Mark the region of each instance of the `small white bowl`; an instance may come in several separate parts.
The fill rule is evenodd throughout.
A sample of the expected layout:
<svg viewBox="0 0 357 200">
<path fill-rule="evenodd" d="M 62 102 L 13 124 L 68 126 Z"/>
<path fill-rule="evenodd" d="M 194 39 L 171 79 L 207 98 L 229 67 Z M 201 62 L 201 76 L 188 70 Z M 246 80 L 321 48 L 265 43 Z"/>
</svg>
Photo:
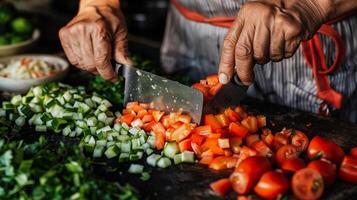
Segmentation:
<svg viewBox="0 0 357 200">
<path fill-rule="evenodd" d="M 40 59 L 52 64 L 55 64 L 61 67 L 61 70 L 57 73 L 53 75 L 34 79 L 19 79 L 7 78 L 0 76 L 0 90 L 3 91 L 15 93 L 25 93 L 33 86 L 34 86 L 45 83 L 59 81 L 63 79 L 66 75 L 69 69 L 69 65 L 67 61 L 59 57 L 51 55 L 38 55 L 35 54 L 31 55 L 23 55 L 0 58 L 0 63 L 9 63 L 10 61 L 20 59 L 25 57 L 27 58 Z"/>
<path fill-rule="evenodd" d="M 35 29 L 33 33 L 31 38 L 27 40 L 16 44 L 12 44 L 0 46 L 0 56 L 6 56 L 13 55 L 17 54 L 22 53 L 30 49 L 35 46 L 35 45 L 39 39 L 41 34 L 39 29 Z"/>
</svg>

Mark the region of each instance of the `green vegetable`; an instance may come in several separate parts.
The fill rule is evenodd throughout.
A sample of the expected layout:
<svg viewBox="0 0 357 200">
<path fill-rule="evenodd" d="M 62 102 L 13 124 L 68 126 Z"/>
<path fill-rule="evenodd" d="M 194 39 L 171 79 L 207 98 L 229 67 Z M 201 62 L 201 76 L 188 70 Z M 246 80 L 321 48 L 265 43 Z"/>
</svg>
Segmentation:
<svg viewBox="0 0 357 200">
<path fill-rule="evenodd" d="M 11 35 L 10 42 L 12 44 L 16 44 L 24 41 L 27 39 L 25 37 L 17 35 L 13 35 L 12 37 Z"/>
<path fill-rule="evenodd" d="M 31 34 L 33 31 L 33 26 L 30 20 L 27 19 L 22 17 L 18 17 L 14 19 L 13 20 L 11 23 L 11 27 L 14 32 L 19 34 L 26 35 Z"/>
<path fill-rule="evenodd" d="M 164 155 L 169 158 L 173 159 L 176 154 L 179 153 L 179 148 L 176 142 L 167 142 L 165 145 L 163 152 Z"/>
<path fill-rule="evenodd" d="M 0 25 L 3 25 L 9 22 L 13 17 L 15 13 L 15 11 L 14 6 L 10 3 L 0 2 Z M 1 30 L 0 28 L 0 32 L 1 34 Z"/>
</svg>

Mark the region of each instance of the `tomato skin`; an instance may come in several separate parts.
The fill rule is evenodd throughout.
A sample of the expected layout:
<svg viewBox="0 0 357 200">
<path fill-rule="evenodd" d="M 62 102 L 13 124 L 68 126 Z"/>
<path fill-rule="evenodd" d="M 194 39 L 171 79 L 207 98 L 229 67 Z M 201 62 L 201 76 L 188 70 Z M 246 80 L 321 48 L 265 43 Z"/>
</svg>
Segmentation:
<svg viewBox="0 0 357 200">
<path fill-rule="evenodd" d="M 254 190 L 256 194 L 265 199 L 276 199 L 279 195 L 283 195 L 284 194 L 288 191 L 290 183 L 288 178 L 280 171 L 269 171 L 265 173 L 264 173 L 255 187 Z"/>
<path fill-rule="evenodd" d="M 307 148 L 309 144 L 309 140 L 307 136 L 302 132 L 298 130 L 295 130 L 295 134 L 291 137 L 291 144 L 295 145 L 296 146 L 298 151 L 300 152 L 304 152 Z"/>
<path fill-rule="evenodd" d="M 216 170 L 221 170 L 235 167 L 236 163 L 238 159 L 234 157 L 226 156 L 221 156 L 214 158 L 210 164 L 209 163 L 209 168 Z"/>
<path fill-rule="evenodd" d="M 339 178 L 345 181 L 352 183 L 357 184 L 357 158 L 352 156 L 345 156 L 341 164 L 339 171 Z"/>
<path fill-rule="evenodd" d="M 229 132 L 235 135 L 243 138 L 248 134 L 249 130 L 245 127 L 237 123 L 233 122 L 232 121 L 229 125 Z"/>
<path fill-rule="evenodd" d="M 323 178 L 319 172 L 313 169 L 307 168 L 305 168 L 298 171 L 293 175 L 292 180 L 292 190 L 294 194 L 294 195 L 297 199 L 310 200 L 314 200 L 318 199 L 322 196 L 324 188 Z"/>
<path fill-rule="evenodd" d="M 273 145 L 275 150 L 277 150 L 281 147 L 285 145 L 289 144 L 289 136 L 286 135 L 286 134 L 279 132 L 278 134 L 277 132 L 274 136 L 274 143 Z"/>
<path fill-rule="evenodd" d="M 305 168 L 305 163 L 302 159 L 292 157 L 294 158 L 286 159 L 286 160 L 282 162 L 281 169 L 285 172 L 289 174 L 292 174 L 300 170 L 301 169 Z"/>
<path fill-rule="evenodd" d="M 319 136 L 315 136 L 311 141 L 308 147 L 307 153 L 308 157 L 310 160 L 316 158 L 320 153 L 323 158 L 324 158 L 331 161 L 336 164 L 339 165 L 341 162 L 345 154 L 344 153 L 341 147 L 340 147 L 335 143 L 329 140 L 323 138 Z"/>
<path fill-rule="evenodd" d="M 255 142 L 254 142 L 251 147 L 258 152 L 258 155 L 268 157 L 266 158 L 270 158 L 274 155 L 273 154 L 272 150 L 268 147 L 264 141 L 260 140 Z"/>
<path fill-rule="evenodd" d="M 353 147 L 355 148 L 351 148 L 350 153 L 350 155 L 357 158 L 357 147 Z"/>
<path fill-rule="evenodd" d="M 232 189 L 232 185 L 229 179 L 230 178 L 223 178 L 211 183 L 210 186 L 213 191 L 218 194 L 222 196 L 224 196 L 226 194 Z"/>
<path fill-rule="evenodd" d="M 205 115 L 204 118 L 204 124 L 206 125 L 210 125 L 213 131 L 218 130 L 216 129 L 221 129 L 222 127 L 220 123 L 213 114 L 207 114 L 209 115 Z"/>
<path fill-rule="evenodd" d="M 307 167 L 308 168 L 314 169 L 318 171 L 322 176 L 324 181 L 324 184 L 327 186 L 332 186 L 336 179 L 336 175 L 337 171 L 336 165 L 329 161 L 324 159 L 319 159 L 321 160 L 315 160 L 309 163 Z"/>
<path fill-rule="evenodd" d="M 249 135 L 245 138 L 245 142 L 248 147 L 251 147 L 253 144 L 254 143 L 260 140 L 260 138 L 258 134 L 251 134 Z"/>
<path fill-rule="evenodd" d="M 266 158 L 261 156 L 253 156 L 243 160 L 231 175 L 230 178 L 234 190 L 239 194 L 246 194 L 250 192 L 253 188 L 255 184 L 259 181 L 260 177 L 266 172 L 271 170 L 272 168 L 270 161 Z"/>
<path fill-rule="evenodd" d="M 247 117 L 241 121 L 241 124 L 246 127 L 249 131 L 251 133 L 256 133 L 258 130 L 258 122 L 256 117 L 254 116 L 249 116 Z"/>
<path fill-rule="evenodd" d="M 289 144 L 288 144 L 279 148 L 275 155 L 276 160 L 279 165 L 281 166 L 284 161 L 291 158 L 298 158 L 299 154 L 298 150 L 297 152 L 297 147 L 293 145 Z"/>
<path fill-rule="evenodd" d="M 227 108 L 224 112 L 224 113 L 228 118 L 231 122 L 236 122 L 241 120 L 239 115 L 234 111 L 230 108 Z"/>
<path fill-rule="evenodd" d="M 274 135 L 272 133 L 270 129 L 266 128 L 262 129 L 262 132 L 261 137 L 264 142 L 271 148 L 275 147 L 273 146 L 274 144 Z"/>
</svg>

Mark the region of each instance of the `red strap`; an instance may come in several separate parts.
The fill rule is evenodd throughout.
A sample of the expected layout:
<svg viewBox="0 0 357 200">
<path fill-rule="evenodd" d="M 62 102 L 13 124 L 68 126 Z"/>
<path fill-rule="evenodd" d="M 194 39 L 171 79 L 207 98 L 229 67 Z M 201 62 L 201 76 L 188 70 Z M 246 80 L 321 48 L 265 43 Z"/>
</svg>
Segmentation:
<svg viewBox="0 0 357 200">
<path fill-rule="evenodd" d="M 340 109 L 342 105 L 342 101 L 343 97 L 341 93 L 338 92 L 331 88 L 329 80 L 327 75 L 335 71 L 340 65 L 343 59 L 345 52 L 344 44 L 342 39 L 336 30 L 334 30 L 330 24 L 334 23 L 347 17 L 354 14 L 356 12 L 352 12 L 348 14 L 337 18 L 321 26 L 321 27 L 318 31 L 318 33 L 326 35 L 328 37 L 330 37 L 336 46 L 336 54 L 334 62 L 331 66 L 327 65 L 325 56 L 323 51 L 323 47 L 317 33 L 314 35 L 313 38 L 308 41 L 302 42 L 303 54 L 307 63 L 310 68 L 312 68 L 317 87 L 317 96 L 321 99 L 327 102 L 335 107 L 335 108 Z M 172 3 L 181 14 L 186 18 L 192 21 L 203 23 L 211 24 L 212 25 L 226 28 L 230 28 L 235 19 L 231 17 L 211 17 L 211 18 L 190 10 L 178 3 L 177 0 L 171 0 Z"/>
</svg>

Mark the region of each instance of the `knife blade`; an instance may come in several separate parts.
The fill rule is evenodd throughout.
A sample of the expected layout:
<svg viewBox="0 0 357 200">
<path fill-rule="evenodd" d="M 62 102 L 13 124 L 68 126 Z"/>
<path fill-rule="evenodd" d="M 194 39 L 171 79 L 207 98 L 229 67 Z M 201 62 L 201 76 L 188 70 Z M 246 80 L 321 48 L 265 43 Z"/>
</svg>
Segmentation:
<svg viewBox="0 0 357 200">
<path fill-rule="evenodd" d="M 174 112 L 181 111 L 190 115 L 195 123 L 199 124 L 201 119 L 203 106 L 203 94 L 199 91 L 175 81 L 173 81 L 157 75 L 138 69 L 132 66 L 115 63 L 114 69 L 117 74 L 123 76 L 125 80 L 124 99 L 124 106 L 129 102 L 135 101 L 145 103 L 150 103 L 150 108 L 168 112 Z"/>
<path fill-rule="evenodd" d="M 211 98 L 204 106 L 203 109 L 203 113 L 206 114 L 215 114 L 222 113 L 224 110 L 226 108 L 239 105 L 242 100 L 246 97 L 246 93 L 249 86 L 247 86 L 242 83 L 237 75 L 235 75 L 230 82 L 222 86 L 222 88 L 218 91 L 216 95 Z"/>
</svg>

